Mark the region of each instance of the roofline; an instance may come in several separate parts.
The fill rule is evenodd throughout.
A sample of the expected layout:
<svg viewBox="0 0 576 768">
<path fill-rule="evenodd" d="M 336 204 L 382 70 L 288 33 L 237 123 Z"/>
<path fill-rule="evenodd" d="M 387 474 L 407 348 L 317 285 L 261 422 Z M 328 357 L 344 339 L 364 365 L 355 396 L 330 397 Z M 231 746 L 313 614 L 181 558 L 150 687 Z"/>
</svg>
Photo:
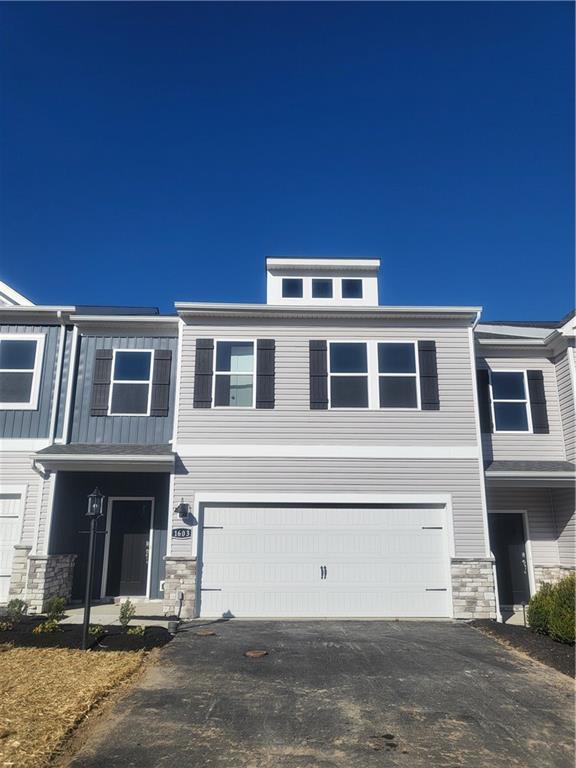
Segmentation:
<svg viewBox="0 0 576 768">
<path fill-rule="evenodd" d="M 334 269 L 377 270 L 380 268 L 381 262 L 379 258 L 358 258 L 302 257 L 266 257 L 266 269 L 282 269 L 286 270 L 299 269 L 308 269 L 329 270 Z"/>
<path fill-rule="evenodd" d="M 80 323 L 97 322 L 109 323 L 172 323 L 177 324 L 179 319 L 177 315 L 93 315 L 71 314 L 69 320 Z"/>
<path fill-rule="evenodd" d="M 476 323 L 482 308 L 461 306 L 435 306 L 423 307 L 397 306 L 355 307 L 329 306 L 324 307 L 297 305 L 235 304 L 176 302 L 175 307 L 179 316 L 216 317 L 263 317 L 292 319 L 297 318 L 311 319 L 330 318 L 374 318 L 383 319 L 387 318 L 438 319 L 465 319 L 472 325 Z"/>
<path fill-rule="evenodd" d="M 6 306 L 34 306 L 33 302 L 3 281 L 0 281 L 0 296 L 3 296 L 11 302 L 14 304 L 9 304 Z"/>
</svg>

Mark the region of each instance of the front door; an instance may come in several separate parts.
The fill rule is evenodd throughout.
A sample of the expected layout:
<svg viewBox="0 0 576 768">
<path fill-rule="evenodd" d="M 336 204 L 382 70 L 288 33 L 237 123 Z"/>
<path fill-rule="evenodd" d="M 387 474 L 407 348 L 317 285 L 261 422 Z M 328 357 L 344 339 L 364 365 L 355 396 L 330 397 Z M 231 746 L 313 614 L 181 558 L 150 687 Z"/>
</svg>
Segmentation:
<svg viewBox="0 0 576 768">
<path fill-rule="evenodd" d="M 508 606 L 519 605 L 530 600 L 530 593 L 523 514 L 519 513 L 489 514 L 490 539 L 492 551 L 495 557 L 499 600 L 501 606 Z"/>
<path fill-rule="evenodd" d="M 147 592 L 147 584 L 150 534 L 152 518 L 152 501 L 148 499 L 112 499 L 110 502 L 108 526 L 108 557 L 107 580 L 105 592 L 106 596 L 145 596 Z"/>
</svg>

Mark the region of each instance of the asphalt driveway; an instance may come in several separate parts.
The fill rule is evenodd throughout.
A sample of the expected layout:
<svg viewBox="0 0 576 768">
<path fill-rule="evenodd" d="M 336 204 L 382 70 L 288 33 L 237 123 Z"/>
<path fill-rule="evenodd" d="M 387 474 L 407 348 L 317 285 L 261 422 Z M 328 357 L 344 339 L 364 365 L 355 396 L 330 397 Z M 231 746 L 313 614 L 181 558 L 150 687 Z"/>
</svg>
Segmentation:
<svg viewBox="0 0 576 768">
<path fill-rule="evenodd" d="M 233 622 L 214 624 L 217 636 L 196 636 L 199 626 L 190 626 L 162 651 L 159 660 L 88 741 L 72 764 L 77 767 L 200 768 L 329 768 L 504 766 L 573 768 L 573 697 L 571 680 L 509 650 L 464 624 L 421 622 Z M 268 649 L 267 657 L 254 661 L 243 656 L 247 649 Z"/>
</svg>

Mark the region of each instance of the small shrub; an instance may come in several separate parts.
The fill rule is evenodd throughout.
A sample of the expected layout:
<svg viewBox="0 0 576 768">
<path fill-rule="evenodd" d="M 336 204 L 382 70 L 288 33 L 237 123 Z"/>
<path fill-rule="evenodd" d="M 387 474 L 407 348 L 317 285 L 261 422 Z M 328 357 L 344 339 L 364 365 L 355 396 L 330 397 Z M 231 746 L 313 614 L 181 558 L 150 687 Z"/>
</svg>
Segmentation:
<svg viewBox="0 0 576 768">
<path fill-rule="evenodd" d="M 7 631 L 9 631 L 13 629 L 13 623 L 9 621 L 0 621 L 0 632 Z"/>
<path fill-rule="evenodd" d="M 60 631 L 60 627 L 58 621 L 54 619 L 49 619 L 39 624 L 33 629 L 33 633 L 35 634 L 52 633 Z"/>
<path fill-rule="evenodd" d="M 137 636 L 143 636 L 145 632 L 145 627 L 141 626 L 132 626 L 134 627 L 130 627 L 126 630 L 128 635 Z"/>
<path fill-rule="evenodd" d="M 6 615 L 10 622 L 17 623 L 26 614 L 27 610 L 27 603 L 20 599 L 13 599 L 8 602 L 6 609 Z"/>
<path fill-rule="evenodd" d="M 547 583 L 543 583 L 537 593 L 530 599 L 527 610 L 527 617 L 529 625 L 534 631 L 547 634 L 548 630 L 552 605 L 552 600 L 554 592 L 554 585 Z"/>
<path fill-rule="evenodd" d="M 51 598 L 46 602 L 45 611 L 48 621 L 53 621 L 57 622 L 61 621 L 65 614 L 64 610 L 66 603 L 66 599 L 63 597 L 58 597 L 56 596 Z"/>
<path fill-rule="evenodd" d="M 121 625 L 125 630 L 128 626 L 128 625 L 135 615 L 135 608 L 132 602 L 128 599 L 122 603 L 120 608 L 119 619 Z"/>
<path fill-rule="evenodd" d="M 102 625 L 90 625 L 88 631 L 89 635 L 94 636 L 99 636 L 104 633 L 104 629 Z"/>
<path fill-rule="evenodd" d="M 552 638 L 562 643 L 573 644 L 576 636 L 575 613 L 576 574 L 571 574 L 560 581 L 555 585 L 552 597 L 552 604 L 549 621 L 548 632 Z"/>
</svg>

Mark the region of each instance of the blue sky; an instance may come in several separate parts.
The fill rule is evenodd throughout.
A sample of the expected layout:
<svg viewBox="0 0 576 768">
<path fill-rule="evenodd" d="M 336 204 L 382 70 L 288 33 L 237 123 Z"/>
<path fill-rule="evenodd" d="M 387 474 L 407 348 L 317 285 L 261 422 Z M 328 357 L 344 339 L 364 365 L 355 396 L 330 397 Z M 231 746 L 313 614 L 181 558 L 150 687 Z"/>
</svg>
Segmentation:
<svg viewBox="0 0 576 768">
<path fill-rule="evenodd" d="M 174 300 L 263 302 L 265 255 L 377 256 L 382 259 L 381 304 L 482 304 L 488 319 L 559 318 L 574 304 L 574 7 L 568 3 L 410 3 L 3 3 L 0 7 L 1 124 L 0 277 L 39 303 L 155 304 L 170 312 Z"/>
</svg>

